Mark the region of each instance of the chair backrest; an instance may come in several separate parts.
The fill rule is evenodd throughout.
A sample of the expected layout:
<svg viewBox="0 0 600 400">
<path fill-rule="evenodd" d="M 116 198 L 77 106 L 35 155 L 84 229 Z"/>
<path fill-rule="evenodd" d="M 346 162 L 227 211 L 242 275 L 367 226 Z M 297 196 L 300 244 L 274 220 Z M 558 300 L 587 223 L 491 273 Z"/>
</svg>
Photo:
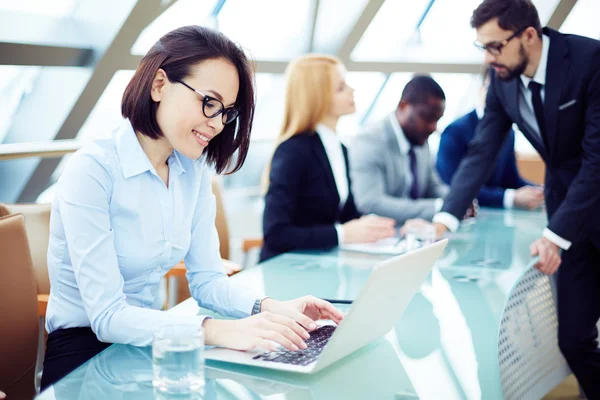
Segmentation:
<svg viewBox="0 0 600 400">
<path fill-rule="evenodd" d="M 225 210 L 224 209 L 221 187 L 217 176 L 212 181 L 212 189 L 216 199 L 216 217 L 215 222 L 218 233 L 220 245 L 220 254 L 222 259 L 229 259 L 230 252 L 229 243 L 229 233 Z"/>
<path fill-rule="evenodd" d="M 38 294 L 49 294 L 50 288 L 47 261 L 47 256 L 49 240 L 49 231 L 51 204 L 4 204 L 0 206 L 10 214 L 22 214 L 25 218 L 25 223 L 27 235 L 30 247 Z M 3 211 L 4 210 L 0 210 L 0 216 Z"/>
<path fill-rule="evenodd" d="M 34 398 L 35 392 L 35 373 L 38 344 L 38 331 L 37 298 L 35 279 L 32 265 L 32 261 L 25 228 L 24 216 L 16 214 L 0 218 L 0 325 L 0 389 L 6 393 L 8 399 Z"/>
</svg>

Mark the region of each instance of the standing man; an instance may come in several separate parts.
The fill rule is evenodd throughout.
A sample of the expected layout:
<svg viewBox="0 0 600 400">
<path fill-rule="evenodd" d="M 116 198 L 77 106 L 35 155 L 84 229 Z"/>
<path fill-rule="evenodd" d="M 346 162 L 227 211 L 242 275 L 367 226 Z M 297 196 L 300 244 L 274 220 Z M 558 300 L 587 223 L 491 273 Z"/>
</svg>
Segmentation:
<svg viewBox="0 0 600 400">
<path fill-rule="evenodd" d="M 358 209 L 365 214 L 371 213 L 395 219 L 399 224 L 403 224 L 406 220 L 420 218 L 431 221 L 435 213 L 439 211 L 443 203 L 442 197 L 447 194 L 448 188 L 439 178 L 431 160 L 428 138 L 437 128 L 437 122 L 443 115 L 445 108 L 445 94 L 437 82 L 429 76 L 415 76 L 405 86 L 396 110 L 378 123 L 370 127 L 353 141 L 349 151 L 353 192 Z"/>
<path fill-rule="evenodd" d="M 600 42 L 575 35 L 565 35 L 548 28 L 541 28 L 537 11 L 530 0 L 485 0 L 473 13 L 471 24 L 477 31 L 477 46 L 486 51 L 486 61 L 494 70 L 486 102 L 486 109 L 468 153 L 454 177 L 450 193 L 445 199 L 442 211 L 434 217 L 438 234 L 458 228 L 458 220 L 484 182 L 514 121 L 546 162 L 545 197 L 549 223 L 542 236 L 531 245 L 531 256 L 539 255 L 538 269 L 548 275 L 558 271 L 557 286 L 559 327 L 558 332 L 560 348 L 588 398 L 600 400 L 600 354 L 596 324 L 600 317 Z"/>
<path fill-rule="evenodd" d="M 531 210 L 539 208 L 544 202 L 543 189 L 528 182 L 521 177 L 517 168 L 514 148 L 515 140 L 515 135 L 511 128 L 497 157 L 495 167 L 480 190 L 477 198 L 480 206 L 503 208 L 509 209 L 516 208 Z M 474 138 L 477 126 L 483 116 L 487 91 L 490 83 L 491 67 L 487 66 L 483 73 L 478 102 L 476 109 L 458 119 L 446 127 L 442 134 L 436 161 L 437 171 L 444 182 L 449 185 L 461 161 L 467 154 L 469 144 Z"/>
</svg>

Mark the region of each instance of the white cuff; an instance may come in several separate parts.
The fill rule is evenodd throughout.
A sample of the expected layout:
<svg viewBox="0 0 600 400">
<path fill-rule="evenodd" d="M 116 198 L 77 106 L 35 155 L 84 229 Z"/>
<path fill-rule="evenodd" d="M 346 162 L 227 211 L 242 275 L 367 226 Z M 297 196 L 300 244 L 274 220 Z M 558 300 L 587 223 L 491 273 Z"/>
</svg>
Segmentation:
<svg viewBox="0 0 600 400">
<path fill-rule="evenodd" d="M 515 189 L 505 189 L 503 200 L 503 205 L 505 209 L 511 209 L 514 207 Z"/>
<path fill-rule="evenodd" d="M 445 212 L 441 212 L 436 214 L 433 218 L 433 222 L 436 223 L 440 223 L 444 225 L 452 232 L 456 232 L 459 226 L 460 222 L 456 217 L 449 213 Z"/>
<path fill-rule="evenodd" d="M 335 223 L 335 228 L 337 232 L 338 241 L 338 245 L 342 245 L 344 242 L 344 235 L 343 228 L 342 224 L 337 223 L 336 225 Z"/>
<path fill-rule="evenodd" d="M 443 206 L 444 202 L 442 198 L 437 198 L 434 203 L 435 211 L 436 214 L 439 213 Z"/>
<path fill-rule="evenodd" d="M 545 228 L 543 232 L 543 237 L 544 237 L 559 247 L 565 250 L 568 250 L 572 244 L 571 242 L 559 236 L 547 228 Z"/>
</svg>

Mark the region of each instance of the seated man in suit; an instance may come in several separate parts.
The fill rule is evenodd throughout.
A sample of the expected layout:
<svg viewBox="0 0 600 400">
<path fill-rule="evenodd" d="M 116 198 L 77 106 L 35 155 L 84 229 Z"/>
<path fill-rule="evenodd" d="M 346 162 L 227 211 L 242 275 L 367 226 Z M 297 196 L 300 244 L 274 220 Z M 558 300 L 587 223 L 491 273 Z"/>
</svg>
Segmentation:
<svg viewBox="0 0 600 400">
<path fill-rule="evenodd" d="M 543 203 L 543 189 L 521 178 L 517 168 L 514 147 L 515 138 L 514 133 L 511 129 L 498 156 L 495 167 L 485 184 L 480 190 L 477 198 L 480 206 L 496 207 L 509 209 L 513 207 L 530 210 L 540 207 Z M 477 126 L 483 114 L 485 106 L 485 99 L 490 80 L 490 69 L 488 65 L 484 71 L 478 107 L 474 110 L 448 125 L 441 136 L 436 165 L 439 175 L 445 183 L 449 184 L 461 161 L 466 154 L 469 144 L 473 140 Z"/>
<path fill-rule="evenodd" d="M 409 219 L 418 218 L 429 220 L 441 209 L 444 197 L 448 190 L 447 186 L 440 180 L 432 164 L 428 142 L 429 136 L 436 130 L 438 121 L 443 115 L 445 107 L 445 94 L 437 82 L 428 76 L 415 76 L 404 89 L 397 109 L 383 120 L 369 128 L 355 139 L 350 149 L 351 178 L 353 183 L 353 191 L 358 209 L 363 213 L 373 213 L 395 219 L 400 224 Z"/>
</svg>

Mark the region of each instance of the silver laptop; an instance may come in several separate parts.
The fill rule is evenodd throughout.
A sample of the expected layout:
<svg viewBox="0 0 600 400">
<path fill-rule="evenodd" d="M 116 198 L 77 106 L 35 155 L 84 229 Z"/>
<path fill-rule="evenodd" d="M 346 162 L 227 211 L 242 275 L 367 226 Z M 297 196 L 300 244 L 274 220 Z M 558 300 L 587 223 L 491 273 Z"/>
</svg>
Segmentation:
<svg viewBox="0 0 600 400">
<path fill-rule="evenodd" d="M 305 373 L 313 373 L 339 360 L 360 348 L 372 342 L 392 330 L 412 298 L 428 275 L 447 244 L 448 239 L 402 255 L 388 259 L 377 264 L 339 326 L 328 324 L 322 325 L 311 333 L 311 337 L 306 340 L 309 349 L 293 352 L 281 347 L 280 351 L 268 352 L 257 350 L 243 352 L 224 348 L 212 348 L 205 352 L 206 359 L 261 367 L 278 370 Z"/>
</svg>

